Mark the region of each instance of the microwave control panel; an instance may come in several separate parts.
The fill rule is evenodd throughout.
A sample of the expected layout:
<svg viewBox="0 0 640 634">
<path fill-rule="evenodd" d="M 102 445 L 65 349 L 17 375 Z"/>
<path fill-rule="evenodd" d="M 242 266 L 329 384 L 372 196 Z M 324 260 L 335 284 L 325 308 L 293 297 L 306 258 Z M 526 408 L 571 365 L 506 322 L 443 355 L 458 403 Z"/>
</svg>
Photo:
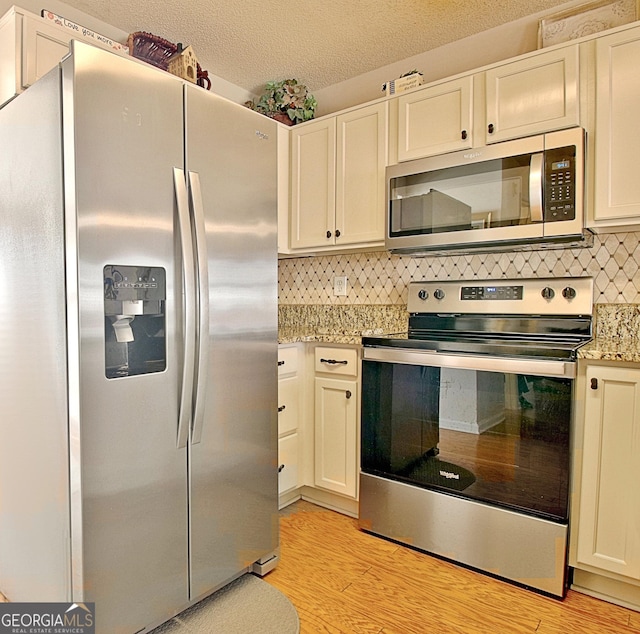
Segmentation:
<svg viewBox="0 0 640 634">
<path fill-rule="evenodd" d="M 576 150 L 575 146 L 556 148 L 545 151 L 544 200 L 544 220 L 548 222 L 570 220 L 575 219 L 576 215 L 575 185 L 576 179 L 575 167 L 576 163 Z"/>
</svg>

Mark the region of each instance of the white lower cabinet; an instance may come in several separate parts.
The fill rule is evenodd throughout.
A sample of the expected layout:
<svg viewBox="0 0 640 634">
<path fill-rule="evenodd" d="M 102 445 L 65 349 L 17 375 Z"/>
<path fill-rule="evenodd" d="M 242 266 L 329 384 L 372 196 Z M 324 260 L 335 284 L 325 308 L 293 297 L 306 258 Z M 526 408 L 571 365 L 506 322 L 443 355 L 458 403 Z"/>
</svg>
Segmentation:
<svg viewBox="0 0 640 634">
<path fill-rule="evenodd" d="M 315 486 L 356 498 L 357 488 L 357 466 L 356 457 L 357 437 L 357 384 L 355 380 L 332 379 L 316 377 L 315 382 Z"/>
<path fill-rule="evenodd" d="M 279 470 L 279 494 L 285 493 L 298 487 L 299 473 L 298 465 L 299 463 L 299 435 L 295 432 L 286 436 L 279 438 L 278 442 Z"/>
<path fill-rule="evenodd" d="M 279 445 L 279 483 L 280 505 L 285 506 L 301 497 L 315 503 L 357 517 L 358 482 L 359 470 L 360 362 L 359 347 L 354 345 L 320 345 L 312 343 L 279 345 L 278 417 Z"/>
<path fill-rule="evenodd" d="M 299 347 L 295 345 L 279 346 L 278 355 L 278 467 L 279 475 L 278 484 L 279 494 L 286 493 L 297 488 L 300 482 L 299 473 L 299 465 L 300 447 L 299 443 L 300 405 L 301 395 L 299 369 Z"/>
<path fill-rule="evenodd" d="M 359 363 L 358 354 L 355 349 L 319 347 L 315 351 L 315 402 L 314 433 L 315 441 L 314 482 L 315 486 L 353 498 L 357 498 L 358 468 L 359 388 L 357 379 L 359 372 Z"/>
<path fill-rule="evenodd" d="M 640 607 L 640 489 L 637 485 L 640 481 L 640 365 L 589 362 L 584 364 L 579 377 L 579 388 L 584 398 L 577 420 L 575 449 L 574 494 L 572 507 L 570 564 L 574 567 L 574 584 L 607 599 L 619 600 Z"/>
</svg>

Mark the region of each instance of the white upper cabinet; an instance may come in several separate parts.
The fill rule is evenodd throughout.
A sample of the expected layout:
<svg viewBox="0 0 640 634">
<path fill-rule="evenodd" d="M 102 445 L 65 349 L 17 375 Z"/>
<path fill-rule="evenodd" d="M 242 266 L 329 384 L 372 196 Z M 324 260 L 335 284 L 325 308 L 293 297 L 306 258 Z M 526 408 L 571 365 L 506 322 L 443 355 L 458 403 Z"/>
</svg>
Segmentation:
<svg viewBox="0 0 640 634">
<path fill-rule="evenodd" d="M 337 140 L 336 151 L 337 162 L 336 181 L 336 205 L 335 209 L 336 245 L 345 246 L 384 241 L 385 180 L 384 179 L 387 160 L 387 108 L 385 103 L 377 105 L 345 113 L 337 117 L 336 136 Z"/>
<path fill-rule="evenodd" d="M 72 37 L 69 31 L 48 23 L 38 16 L 20 11 L 13 7 L 0 21 L 0 106 L 20 93 L 57 65 L 69 51 L 69 43 Z"/>
<path fill-rule="evenodd" d="M 593 220 L 592 227 L 614 227 L 640 223 L 640 182 L 637 165 L 637 152 L 640 145 L 640 126 L 637 121 L 640 110 L 640 28 L 631 28 L 596 40 L 596 92 L 594 140 L 595 146 L 595 164 Z"/>
<path fill-rule="evenodd" d="M 486 144 L 579 125 L 579 99 L 578 70 L 579 50 L 576 44 L 559 49 L 542 53 L 490 69 L 485 72 L 486 84 Z"/>
<path fill-rule="evenodd" d="M 335 244 L 335 118 L 328 118 L 306 124 L 291 131 L 291 223 L 290 244 L 293 250 Z"/>
<path fill-rule="evenodd" d="M 384 238 L 384 211 L 385 207 L 384 176 L 387 153 L 387 103 L 380 103 L 294 127 L 291 132 L 291 193 L 290 246 L 292 251 L 315 249 L 326 250 L 381 245 Z"/>
<path fill-rule="evenodd" d="M 413 91 L 397 98 L 397 158 L 399 162 L 481 146 L 492 143 L 524 137 L 579 125 L 579 50 L 577 45 L 571 45 L 554 51 L 544 52 L 478 72 Z"/>
<path fill-rule="evenodd" d="M 472 147 L 473 132 L 472 128 L 473 106 L 473 76 L 468 76 L 460 79 L 450 81 L 404 95 L 398 97 L 398 161 L 404 161 Z"/>
</svg>

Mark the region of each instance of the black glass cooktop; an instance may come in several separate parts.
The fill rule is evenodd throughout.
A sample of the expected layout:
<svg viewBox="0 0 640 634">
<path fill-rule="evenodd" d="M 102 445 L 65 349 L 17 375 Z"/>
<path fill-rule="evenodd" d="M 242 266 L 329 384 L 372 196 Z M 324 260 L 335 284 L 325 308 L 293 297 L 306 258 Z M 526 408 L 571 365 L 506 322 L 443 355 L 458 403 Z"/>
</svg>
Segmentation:
<svg viewBox="0 0 640 634">
<path fill-rule="evenodd" d="M 521 357 L 543 359 L 576 360 L 578 348 L 588 342 L 589 338 L 583 340 L 569 339 L 564 341 L 556 339 L 550 341 L 548 337 L 532 337 L 524 339 L 513 337 L 486 337 L 464 336 L 459 334 L 451 335 L 427 335 L 419 336 L 406 333 L 392 333 L 371 337 L 363 337 L 362 342 L 364 346 L 388 347 L 456 354 L 467 354 L 509 357 Z"/>
</svg>

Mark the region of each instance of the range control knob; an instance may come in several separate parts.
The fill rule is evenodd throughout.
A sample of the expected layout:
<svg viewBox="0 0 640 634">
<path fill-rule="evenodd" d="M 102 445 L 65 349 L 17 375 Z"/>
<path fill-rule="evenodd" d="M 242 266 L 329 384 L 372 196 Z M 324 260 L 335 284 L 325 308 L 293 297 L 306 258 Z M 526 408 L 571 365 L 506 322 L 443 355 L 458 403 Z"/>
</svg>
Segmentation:
<svg viewBox="0 0 640 634">
<path fill-rule="evenodd" d="M 441 289 L 436 289 L 434 292 L 434 297 L 438 300 L 442 300 L 445 296 L 445 294 L 443 290 Z"/>
<path fill-rule="evenodd" d="M 553 289 L 549 287 L 546 287 L 542 289 L 541 294 L 544 299 L 551 300 L 555 295 L 555 293 Z"/>
<path fill-rule="evenodd" d="M 572 287 L 565 287 L 562 292 L 562 296 L 566 299 L 570 300 L 575 298 L 577 293 L 576 294 L 576 290 Z"/>
<path fill-rule="evenodd" d="M 423 289 L 421 289 L 418 293 L 418 295 L 419 299 L 423 300 L 423 301 L 428 299 L 429 295 L 427 291 Z"/>
</svg>

